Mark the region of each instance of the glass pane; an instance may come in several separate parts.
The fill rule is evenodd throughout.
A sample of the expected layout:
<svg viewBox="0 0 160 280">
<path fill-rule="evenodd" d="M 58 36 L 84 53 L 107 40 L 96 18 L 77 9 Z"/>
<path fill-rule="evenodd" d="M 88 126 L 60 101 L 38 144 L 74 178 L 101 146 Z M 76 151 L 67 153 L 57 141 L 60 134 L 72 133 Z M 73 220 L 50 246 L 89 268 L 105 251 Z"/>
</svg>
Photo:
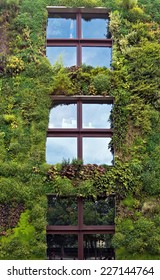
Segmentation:
<svg viewBox="0 0 160 280">
<path fill-rule="evenodd" d="M 77 204 L 77 199 L 75 198 L 59 198 L 51 196 L 50 197 L 49 195 L 48 200 L 47 219 L 48 225 L 77 225 L 78 223 Z"/>
<path fill-rule="evenodd" d="M 72 161 L 72 159 L 73 159 L 77 158 L 77 138 L 75 137 L 48 137 L 46 143 L 46 161 L 48 164 L 52 164 L 61 163 L 64 159 Z"/>
<path fill-rule="evenodd" d="M 115 204 L 114 197 L 109 197 L 105 198 L 100 198 L 96 200 L 89 198 L 84 199 L 84 224 L 87 225 L 112 225 L 114 224 L 115 212 Z"/>
<path fill-rule="evenodd" d="M 57 47 L 47 47 L 46 50 L 46 55 L 52 65 L 57 61 L 59 60 L 60 61 L 62 60 L 64 66 L 67 67 L 73 66 L 76 65 L 76 47 L 71 47 L 59 46 Z"/>
<path fill-rule="evenodd" d="M 104 39 L 108 38 L 108 27 L 109 21 L 103 14 L 102 16 L 98 15 L 94 15 L 90 14 L 91 15 L 83 15 L 82 22 L 82 38 L 94 38 L 98 39 L 102 38 Z"/>
<path fill-rule="evenodd" d="M 51 234 L 47 235 L 47 255 L 50 260 L 69 260 L 73 259 L 74 260 L 78 259 L 78 236 L 73 234 L 72 235 L 64 234 L 63 235 L 57 234 Z"/>
<path fill-rule="evenodd" d="M 112 49 L 109 47 L 82 47 L 82 63 L 88 65 L 92 66 L 93 67 L 99 66 L 101 67 L 105 66 L 105 67 L 109 68 L 111 63 L 111 57 Z"/>
<path fill-rule="evenodd" d="M 88 164 L 88 163 L 92 164 L 96 164 L 100 165 L 102 164 L 113 165 L 113 155 L 108 147 L 109 143 L 111 140 L 111 138 L 89 137 L 84 137 L 83 140 L 83 160 L 84 164 Z"/>
<path fill-rule="evenodd" d="M 90 259 L 95 260 L 93 259 L 102 260 L 114 260 L 115 258 L 114 249 L 113 249 L 111 244 L 111 240 L 113 236 L 112 234 L 96 234 L 94 235 L 84 235 L 84 259 Z"/>
<path fill-rule="evenodd" d="M 60 104 L 56 105 L 50 110 L 49 123 L 49 128 L 76 128 L 77 126 L 77 104 Z"/>
<path fill-rule="evenodd" d="M 53 14 L 55 15 L 50 15 L 48 19 L 47 32 L 47 39 L 54 38 L 76 38 L 76 15 L 64 15 L 59 15 Z"/>
<path fill-rule="evenodd" d="M 110 123 L 109 119 L 111 112 L 112 108 L 112 104 L 83 104 L 82 110 L 82 114 L 83 128 L 110 128 Z"/>
</svg>

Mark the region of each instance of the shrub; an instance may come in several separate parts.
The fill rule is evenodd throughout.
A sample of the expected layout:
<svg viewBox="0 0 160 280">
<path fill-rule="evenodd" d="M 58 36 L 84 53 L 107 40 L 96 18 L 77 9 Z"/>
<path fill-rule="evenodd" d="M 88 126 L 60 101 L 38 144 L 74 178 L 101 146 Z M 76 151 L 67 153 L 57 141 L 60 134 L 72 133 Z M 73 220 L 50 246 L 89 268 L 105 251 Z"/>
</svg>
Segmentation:
<svg viewBox="0 0 160 280">
<path fill-rule="evenodd" d="M 98 94 L 103 94 L 103 93 L 107 94 L 110 90 L 110 80 L 109 76 L 108 76 L 104 74 L 98 74 L 93 78 L 93 82 L 92 83 Z"/>
</svg>

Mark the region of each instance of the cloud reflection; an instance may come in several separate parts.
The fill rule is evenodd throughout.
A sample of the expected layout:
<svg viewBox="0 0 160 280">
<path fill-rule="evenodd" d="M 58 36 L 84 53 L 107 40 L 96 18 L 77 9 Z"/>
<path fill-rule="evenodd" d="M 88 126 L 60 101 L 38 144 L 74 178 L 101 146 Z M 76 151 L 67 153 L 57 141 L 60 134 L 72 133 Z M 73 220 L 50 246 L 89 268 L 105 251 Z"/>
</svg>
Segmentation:
<svg viewBox="0 0 160 280">
<path fill-rule="evenodd" d="M 76 128 L 77 126 L 77 105 L 75 104 L 69 104 L 67 105 L 61 104 L 57 106 L 52 108 L 50 111 L 49 122 L 49 128 Z"/>
<path fill-rule="evenodd" d="M 89 20 L 85 20 L 85 18 L 83 18 L 82 21 L 82 38 L 94 38 L 99 39 L 104 38 L 104 40 L 107 36 L 107 32 L 109 20 L 108 19 L 98 18 L 90 18 Z M 88 18 L 88 15 L 87 16 Z"/>
<path fill-rule="evenodd" d="M 75 137 L 53 137 L 49 138 L 48 136 L 46 144 L 46 161 L 48 164 L 52 164 L 61 163 L 64 159 L 72 161 L 72 159 L 78 158 L 77 157 L 77 138 Z M 111 139 L 111 138 L 84 137 L 83 140 L 83 160 L 84 164 L 99 164 L 97 165 L 103 164 L 112 165 L 113 156 L 111 152 L 108 148 L 108 145 Z"/>
<path fill-rule="evenodd" d="M 77 138 L 75 137 L 48 137 L 46 143 L 46 161 L 48 164 L 52 164 L 61 163 L 64 159 L 68 160 L 69 159 L 71 160 L 77 158 Z"/>
<path fill-rule="evenodd" d="M 62 46 L 64 47 L 57 46 L 59 47 L 47 47 L 46 50 L 46 55 L 52 65 L 57 61 L 57 60 L 62 58 L 63 64 L 66 68 L 67 67 L 73 66 L 77 64 L 76 61 L 76 47 L 68 47 Z"/>
<path fill-rule="evenodd" d="M 98 66 L 101 67 L 106 66 L 104 67 L 110 68 L 111 60 L 111 56 L 112 52 L 111 48 L 107 47 L 82 47 L 82 63 L 94 67 Z"/>
<path fill-rule="evenodd" d="M 103 164 L 112 165 L 113 156 L 109 148 L 108 149 L 108 145 L 111 140 L 111 138 L 92 138 L 87 137 L 83 138 L 83 160 L 84 164 L 89 164 L 87 163 L 95 164 L 99 164 L 97 165 Z"/>
<path fill-rule="evenodd" d="M 72 15 L 72 19 L 70 15 L 69 15 L 65 17 L 58 17 L 48 18 L 47 33 L 47 39 L 54 38 L 76 38 L 76 15 Z"/>
<path fill-rule="evenodd" d="M 82 107 L 82 116 L 83 128 L 110 128 L 111 124 L 110 126 L 109 118 L 111 113 L 112 105 L 113 104 L 83 104 Z"/>
</svg>

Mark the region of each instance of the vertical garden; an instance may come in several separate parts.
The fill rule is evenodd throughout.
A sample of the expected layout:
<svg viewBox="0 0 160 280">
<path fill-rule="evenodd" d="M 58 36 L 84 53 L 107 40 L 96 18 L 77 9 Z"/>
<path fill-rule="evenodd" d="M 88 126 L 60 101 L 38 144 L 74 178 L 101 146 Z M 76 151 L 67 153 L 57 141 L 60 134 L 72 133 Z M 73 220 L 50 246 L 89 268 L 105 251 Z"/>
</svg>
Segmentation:
<svg viewBox="0 0 160 280">
<path fill-rule="evenodd" d="M 58 195 L 93 196 L 114 194 L 116 198 L 116 216 L 115 221 L 116 231 L 112 240 L 116 255 L 116 259 L 160 259 L 160 93 L 160 5 L 159 0 L 103 0 L 34 0 L 0 0 L 0 101 L 0 259 L 46 259 L 46 231 L 47 193 L 53 193 Z M 115 163 L 113 167 L 84 165 L 77 161 L 71 163 L 67 162 L 57 165 L 50 165 L 46 163 L 46 133 L 48 125 L 51 102 L 50 94 L 73 96 L 77 95 L 108 95 L 114 97 L 114 107 L 111 120 L 114 132 L 110 145 L 115 155 Z M 65 68 L 60 62 L 52 67 L 45 56 L 47 13 L 46 5 L 81 7 L 107 7 L 110 12 L 110 22 L 109 29 L 113 40 L 112 65 L 110 69 L 98 67 L 94 68 L 88 66 Z"/>
</svg>

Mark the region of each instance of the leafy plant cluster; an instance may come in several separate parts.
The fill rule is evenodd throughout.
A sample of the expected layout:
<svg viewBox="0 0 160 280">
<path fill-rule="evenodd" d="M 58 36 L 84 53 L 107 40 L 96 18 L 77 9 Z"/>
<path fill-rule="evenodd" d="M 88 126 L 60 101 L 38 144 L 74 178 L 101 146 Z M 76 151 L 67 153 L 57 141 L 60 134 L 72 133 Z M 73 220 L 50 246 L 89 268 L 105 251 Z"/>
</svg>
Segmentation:
<svg viewBox="0 0 160 280">
<path fill-rule="evenodd" d="M 131 168 L 128 163 L 122 163 L 117 157 L 115 160 L 115 167 L 117 168 L 106 166 L 99 166 L 95 164 L 90 164 L 84 165 L 80 162 L 67 163 L 60 165 L 51 166 L 46 173 L 46 185 L 48 193 L 56 193 L 59 195 L 76 195 L 86 197 L 91 195 L 95 197 L 99 195 L 105 195 L 116 194 L 118 200 L 119 199 L 126 196 L 128 192 L 136 191 L 138 194 L 139 190 L 137 187 L 138 177 L 136 182 L 132 181 L 133 176 L 138 175 L 138 172 Z"/>
<path fill-rule="evenodd" d="M 6 230 L 9 228 L 14 228 L 17 224 L 19 220 L 20 216 L 21 213 L 24 212 L 24 208 L 23 204 L 19 204 L 18 206 L 15 202 L 15 206 L 13 203 L 13 205 L 1 204 L 0 207 L 0 224 L 2 229 L 3 229 L 0 233 L 0 235 L 6 235 Z"/>
<path fill-rule="evenodd" d="M 58 95 L 73 95 L 77 94 L 82 95 L 109 95 L 111 90 L 111 80 L 112 72 L 108 69 L 104 67 L 98 67 L 94 68 L 90 66 L 83 65 L 80 67 L 74 66 L 67 68 L 66 68 L 59 62 L 57 62 L 53 67 L 54 75 L 55 73 L 54 79 L 53 94 Z"/>
<path fill-rule="evenodd" d="M 30 214 L 29 210 L 26 210 L 26 211 L 22 213 L 19 221 L 17 225 L 13 230 L 9 230 L 7 231 L 7 235 L 1 237 L 0 252 L 0 258 L 6 260 L 11 259 L 9 258 L 16 259 L 41 259 L 43 256 L 45 250 L 45 246 L 44 244 L 45 238 L 43 238 L 39 239 L 37 235 L 36 229 L 33 224 L 29 221 L 30 219 Z M 37 241 L 36 239 L 38 239 L 38 243 Z"/>
</svg>

